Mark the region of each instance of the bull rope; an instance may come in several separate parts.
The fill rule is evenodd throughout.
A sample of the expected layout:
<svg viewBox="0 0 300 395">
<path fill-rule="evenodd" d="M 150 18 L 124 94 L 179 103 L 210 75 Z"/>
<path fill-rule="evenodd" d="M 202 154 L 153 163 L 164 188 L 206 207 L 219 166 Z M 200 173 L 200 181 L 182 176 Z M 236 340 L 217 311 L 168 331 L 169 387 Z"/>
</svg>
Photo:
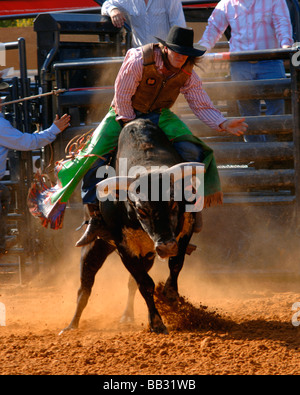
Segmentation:
<svg viewBox="0 0 300 395">
<path fill-rule="evenodd" d="M 67 92 L 66 91 L 66 89 L 55 89 L 57 90 L 53 90 L 50 92 L 43 93 L 36 95 L 30 96 L 14 100 L 2 103 L 0 103 L 0 107 L 6 106 L 7 105 L 19 103 L 25 101 L 34 99 L 46 96 L 53 95 L 57 95 L 57 96 L 61 93 Z"/>
</svg>

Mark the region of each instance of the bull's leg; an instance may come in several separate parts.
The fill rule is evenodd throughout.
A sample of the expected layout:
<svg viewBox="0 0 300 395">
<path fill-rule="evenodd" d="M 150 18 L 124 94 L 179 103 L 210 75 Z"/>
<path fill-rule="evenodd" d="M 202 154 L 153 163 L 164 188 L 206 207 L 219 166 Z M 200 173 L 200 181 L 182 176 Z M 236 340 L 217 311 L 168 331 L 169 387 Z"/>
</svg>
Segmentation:
<svg viewBox="0 0 300 395">
<path fill-rule="evenodd" d="M 136 292 L 138 288 L 137 284 L 134 278 L 130 275 L 129 277 L 128 284 L 128 295 L 126 307 L 120 320 L 121 323 L 130 323 L 134 321 L 134 301 L 136 293 Z"/>
<path fill-rule="evenodd" d="M 95 242 L 83 247 L 82 249 L 80 265 L 80 278 L 81 282 L 80 287 L 78 291 L 77 298 L 77 305 L 75 313 L 71 322 L 68 326 L 60 332 L 60 334 L 68 330 L 77 329 L 79 324 L 82 313 L 88 302 L 94 282 L 95 276 L 98 271 L 102 266 L 107 257 L 115 248 L 104 241 L 98 238 Z"/>
<path fill-rule="evenodd" d="M 136 293 L 136 292 L 138 288 L 137 284 L 134 278 L 130 274 L 128 284 L 128 293 L 127 304 L 124 312 L 121 318 L 120 322 L 123 323 L 129 323 L 134 322 L 134 301 Z M 144 259 L 143 257 L 143 265 L 146 271 L 148 272 L 151 268 L 153 265 L 154 259 L 149 259 L 145 257 Z"/>
<path fill-rule="evenodd" d="M 179 243 L 179 252 L 177 256 L 169 258 L 169 270 L 170 268 L 169 276 L 165 284 L 163 292 L 165 296 L 169 299 L 170 302 L 173 302 L 177 300 L 179 296 L 178 291 L 178 280 L 179 274 L 182 269 L 184 263 L 185 255 L 186 250 L 190 240 L 190 237 L 186 237 L 181 239 Z"/>
<path fill-rule="evenodd" d="M 125 266 L 135 280 L 137 284 L 138 288 L 146 303 L 148 308 L 149 318 L 149 322 L 150 330 L 157 333 L 163 333 L 167 334 L 168 332 L 155 305 L 154 300 L 154 293 L 155 285 L 152 279 L 148 274 L 146 269 L 141 263 L 141 259 L 137 257 L 133 257 L 127 254 L 119 248 L 120 255 Z"/>
</svg>

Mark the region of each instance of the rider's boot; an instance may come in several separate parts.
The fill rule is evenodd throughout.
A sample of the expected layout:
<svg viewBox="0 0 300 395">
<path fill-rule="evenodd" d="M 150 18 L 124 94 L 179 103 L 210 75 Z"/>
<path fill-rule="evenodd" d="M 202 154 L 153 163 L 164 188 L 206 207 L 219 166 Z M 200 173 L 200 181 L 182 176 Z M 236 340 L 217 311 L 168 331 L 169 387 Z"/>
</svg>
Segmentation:
<svg viewBox="0 0 300 395">
<path fill-rule="evenodd" d="M 85 245 L 89 244 L 93 242 L 99 237 L 107 235 L 107 231 L 102 217 L 99 209 L 99 205 L 97 204 L 89 204 L 87 205 L 90 217 L 89 221 L 87 223 L 87 227 L 84 234 L 82 236 L 76 243 L 76 247 L 81 247 Z"/>
</svg>

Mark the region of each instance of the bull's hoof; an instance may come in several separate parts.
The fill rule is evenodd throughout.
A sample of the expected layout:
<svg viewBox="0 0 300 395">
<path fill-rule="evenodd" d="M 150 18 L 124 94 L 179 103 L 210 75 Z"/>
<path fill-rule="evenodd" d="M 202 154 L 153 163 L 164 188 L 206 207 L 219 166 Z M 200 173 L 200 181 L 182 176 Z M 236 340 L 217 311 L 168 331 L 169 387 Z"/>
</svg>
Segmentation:
<svg viewBox="0 0 300 395">
<path fill-rule="evenodd" d="M 65 333 L 65 332 L 69 332 L 75 330 L 79 329 L 78 328 L 78 327 L 71 325 L 69 325 L 69 326 L 65 328 L 59 332 L 59 336 Z"/>
<path fill-rule="evenodd" d="M 177 302 L 179 298 L 179 295 L 177 290 L 170 286 L 167 286 L 167 283 L 163 290 L 163 293 L 164 297 L 169 301 L 167 302 L 173 303 Z"/>
<path fill-rule="evenodd" d="M 168 335 L 169 333 L 168 329 L 163 325 L 162 326 L 153 328 L 154 327 L 150 327 L 150 331 L 157 334 L 163 334 Z"/>
<path fill-rule="evenodd" d="M 169 334 L 168 330 L 164 324 L 159 316 L 156 316 L 152 321 L 150 324 L 150 331 L 159 334 L 164 334 L 168 335 Z"/>
<path fill-rule="evenodd" d="M 120 320 L 120 323 L 123 324 L 133 324 L 135 322 L 134 318 L 135 317 L 130 315 L 124 314 L 123 314 Z"/>
</svg>

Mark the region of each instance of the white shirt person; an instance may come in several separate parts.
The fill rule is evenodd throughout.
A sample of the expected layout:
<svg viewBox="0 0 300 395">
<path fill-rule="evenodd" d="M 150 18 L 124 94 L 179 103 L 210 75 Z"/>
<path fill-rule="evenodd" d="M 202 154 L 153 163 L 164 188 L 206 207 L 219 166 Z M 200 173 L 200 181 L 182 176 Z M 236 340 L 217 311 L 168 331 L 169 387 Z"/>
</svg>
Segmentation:
<svg viewBox="0 0 300 395">
<path fill-rule="evenodd" d="M 102 6 L 101 11 L 102 15 L 106 15 L 111 17 L 113 25 L 120 28 L 126 22 L 131 26 L 132 32 L 132 47 L 138 47 L 150 43 L 156 43 L 157 41 L 156 36 L 164 39 L 166 38 L 171 27 L 175 25 L 182 27 L 186 27 L 186 23 L 183 11 L 181 0 L 106 0 Z"/>
</svg>

